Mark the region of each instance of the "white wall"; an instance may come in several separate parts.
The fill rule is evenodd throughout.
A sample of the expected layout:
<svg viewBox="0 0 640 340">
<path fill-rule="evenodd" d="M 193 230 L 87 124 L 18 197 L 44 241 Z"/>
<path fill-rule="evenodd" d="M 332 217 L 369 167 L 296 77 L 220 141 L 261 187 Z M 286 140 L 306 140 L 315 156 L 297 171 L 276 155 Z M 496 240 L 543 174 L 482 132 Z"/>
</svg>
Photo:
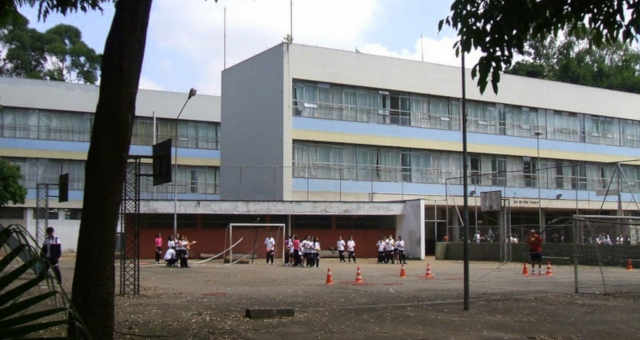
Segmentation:
<svg viewBox="0 0 640 340">
<path fill-rule="evenodd" d="M 283 168 L 284 164 L 284 141 L 283 88 L 284 84 L 283 63 L 283 45 L 278 45 L 258 55 L 224 70 L 222 74 L 222 118 L 224 122 L 221 126 L 221 197 L 225 200 L 284 200 Z"/>
<path fill-rule="evenodd" d="M 397 216 L 396 234 L 402 237 L 405 241 L 408 257 L 423 259 L 425 258 L 425 231 L 424 200 L 419 199 L 405 202 L 402 215 Z"/>
<path fill-rule="evenodd" d="M 389 57 L 385 57 L 339 50 L 301 45 L 293 45 L 291 61 L 291 73 L 294 78 L 317 81 L 444 96 L 453 97 L 461 97 L 460 69 L 456 67 Z M 467 97 L 471 99 L 542 108 L 600 115 L 638 120 L 640 111 L 640 95 L 591 87 L 503 74 L 499 86 L 499 95 L 494 95 L 490 85 L 482 96 L 470 75 L 470 69 L 467 69 Z"/>
<path fill-rule="evenodd" d="M 49 81 L 14 78 L 6 78 L 0 77 L 0 105 L 11 107 L 18 107 L 55 110 L 81 112 L 94 112 L 97 104 L 99 88 L 93 85 L 76 84 L 57 81 Z M 187 98 L 188 89 L 183 93 L 141 89 L 138 93 L 136 103 L 136 116 L 152 117 L 154 110 L 156 117 L 174 119 Z M 220 97 L 200 94 L 190 100 L 183 112 L 180 120 L 193 120 L 219 122 L 221 118 L 220 107 Z"/>
</svg>

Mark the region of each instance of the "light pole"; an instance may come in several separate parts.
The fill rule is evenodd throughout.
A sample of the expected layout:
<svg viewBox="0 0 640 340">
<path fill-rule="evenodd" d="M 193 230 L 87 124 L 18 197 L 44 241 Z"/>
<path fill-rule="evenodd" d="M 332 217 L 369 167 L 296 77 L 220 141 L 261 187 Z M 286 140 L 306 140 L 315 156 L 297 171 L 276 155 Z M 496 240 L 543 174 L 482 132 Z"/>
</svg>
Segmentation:
<svg viewBox="0 0 640 340">
<path fill-rule="evenodd" d="M 536 180 L 538 195 L 538 216 L 539 230 L 544 240 L 544 233 L 542 219 L 541 195 L 540 180 L 539 172 L 540 166 L 540 148 L 539 139 L 543 132 L 537 131 L 534 133 L 536 137 L 537 152 L 536 169 L 535 168 L 536 176 Z"/>
<path fill-rule="evenodd" d="M 177 237 L 177 167 L 178 145 L 178 121 L 181 115 L 189 100 L 197 94 L 197 89 L 191 88 L 188 93 L 188 96 L 177 116 L 175 122 L 175 133 L 174 156 L 173 183 L 174 193 L 174 209 L 173 230 L 173 234 L 174 238 Z"/>
</svg>

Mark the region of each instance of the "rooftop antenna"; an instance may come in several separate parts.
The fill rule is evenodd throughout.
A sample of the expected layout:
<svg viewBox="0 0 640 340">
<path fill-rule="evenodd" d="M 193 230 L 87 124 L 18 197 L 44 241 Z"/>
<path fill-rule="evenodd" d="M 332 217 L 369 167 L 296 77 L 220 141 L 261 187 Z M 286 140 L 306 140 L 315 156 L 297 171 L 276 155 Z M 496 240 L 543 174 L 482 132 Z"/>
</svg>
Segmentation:
<svg viewBox="0 0 640 340">
<path fill-rule="evenodd" d="M 420 36 L 421 50 L 421 61 L 424 62 L 424 53 L 423 40 L 423 36 L 422 32 Z"/>
</svg>

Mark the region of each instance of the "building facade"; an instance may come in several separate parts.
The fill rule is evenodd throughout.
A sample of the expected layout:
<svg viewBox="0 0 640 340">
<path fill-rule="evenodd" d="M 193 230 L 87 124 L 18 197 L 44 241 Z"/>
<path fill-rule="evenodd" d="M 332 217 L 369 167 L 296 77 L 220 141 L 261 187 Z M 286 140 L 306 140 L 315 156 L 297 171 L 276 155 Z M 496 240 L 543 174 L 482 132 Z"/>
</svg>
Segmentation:
<svg viewBox="0 0 640 340">
<path fill-rule="evenodd" d="M 445 238 L 456 240 L 460 235 L 462 195 L 460 68 L 316 47 L 283 43 L 222 71 L 222 97 L 199 95 L 191 99 L 176 127 L 176 114 L 187 94 L 159 91 L 139 91 L 130 154 L 150 155 L 155 133 L 157 142 L 178 135 L 178 229 L 199 241 L 198 252 L 217 253 L 227 246 L 225 226 L 231 222 L 259 222 L 286 223 L 289 234 L 320 236 L 325 247 L 332 248 L 338 235 L 357 237 L 363 256 L 375 255 L 375 240 L 390 234 L 403 235 L 412 258 L 435 252 L 435 242 Z M 467 70 L 469 160 L 471 225 L 485 234 L 524 236 L 524 230 L 533 227 L 544 229 L 548 238 L 566 239 L 566 218 L 576 213 L 603 214 L 636 214 L 640 197 L 640 150 L 640 95 L 503 74 L 499 93 L 479 93 Z M 26 204 L 1 209 L 0 224 L 19 222 L 34 230 L 37 183 L 56 183 L 59 173 L 70 173 L 70 202 L 62 203 L 50 199 L 49 224 L 56 227 L 66 248 L 75 248 L 80 214 L 85 161 L 98 87 L 45 81 L 0 78 L 0 156 L 21 166 L 28 193 Z M 150 179 L 142 184 L 142 245 L 145 258 L 153 254 L 152 238 L 155 233 L 172 234 L 173 219 L 173 184 L 152 187 Z M 496 214 L 481 212 L 481 192 L 501 191 L 508 222 Z M 639 235 L 632 228 L 617 230 L 636 242 Z M 145 165 L 142 172 L 151 172 L 150 165 Z"/>
<path fill-rule="evenodd" d="M 61 203 L 55 198 L 49 199 L 48 223 L 56 229 L 65 249 L 75 249 L 81 214 L 84 179 L 84 165 L 88 149 L 94 112 L 98 97 L 98 87 L 60 82 L 9 78 L 0 78 L 0 157 L 20 166 L 24 178 L 22 184 L 29 190 L 24 204 L 1 208 L 0 224 L 18 223 L 25 225 L 30 231 L 35 232 L 36 188 L 38 184 L 58 184 L 58 175 L 69 172 L 69 202 Z M 210 200 L 219 199 L 219 171 L 220 97 L 201 95 L 193 98 L 185 109 L 178 124 L 178 149 L 177 188 L 178 198 L 182 200 Z M 175 139 L 177 112 L 186 99 L 186 94 L 161 91 L 141 90 L 138 94 L 135 120 L 130 151 L 130 155 L 151 155 L 151 146 L 154 142 L 154 124 L 157 132 L 155 138 L 159 141 L 169 138 Z M 143 178 L 141 189 L 143 199 L 157 201 L 173 199 L 173 187 L 170 183 L 153 188 L 150 178 Z M 142 173 L 151 173 L 151 163 L 142 166 Z M 52 186 L 50 196 L 57 196 L 57 186 Z"/>
<path fill-rule="evenodd" d="M 280 200 L 377 201 L 421 199 L 426 201 L 427 246 L 447 234 L 454 239 L 458 236 L 459 210 L 450 208 L 462 205 L 462 174 L 460 104 L 460 68 L 295 44 L 281 44 L 223 71 L 222 100 L 223 139 L 221 198 L 226 199 L 246 199 L 257 194 L 264 199 Z M 639 208 L 636 197 L 640 190 L 640 169 L 638 165 L 640 138 L 640 95 L 504 74 L 499 93 L 480 93 L 467 70 L 469 163 L 471 204 L 478 207 L 480 192 L 500 190 L 512 215 L 512 224 L 523 228 L 546 224 L 560 217 L 580 213 L 617 213 L 619 196 L 622 210 L 634 212 Z M 471 223 L 491 226 L 490 217 L 475 213 Z"/>
</svg>

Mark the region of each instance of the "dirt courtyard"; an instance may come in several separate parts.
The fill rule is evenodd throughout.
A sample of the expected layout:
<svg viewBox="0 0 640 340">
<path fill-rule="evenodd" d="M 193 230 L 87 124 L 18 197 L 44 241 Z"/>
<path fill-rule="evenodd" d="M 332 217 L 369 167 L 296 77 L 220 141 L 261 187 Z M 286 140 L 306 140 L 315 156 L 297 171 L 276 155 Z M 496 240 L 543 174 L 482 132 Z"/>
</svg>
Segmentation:
<svg viewBox="0 0 640 340">
<path fill-rule="evenodd" d="M 621 268 L 607 268 L 605 276 L 609 283 L 610 295 L 592 294 L 601 289 L 600 270 L 596 267 L 582 267 L 580 273 L 580 289 L 591 293 L 574 295 L 573 266 L 554 266 L 552 277 L 538 276 L 523 277 L 520 273 L 522 265 L 515 263 L 471 262 L 471 309 L 463 312 L 462 261 L 437 261 L 430 257 L 425 261 L 410 261 L 406 267 L 407 278 L 399 278 L 400 265 L 378 264 L 372 259 L 358 260 L 365 284 L 355 285 L 356 264 L 339 263 L 334 259 L 322 259 L 320 268 L 297 268 L 265 264 L 262 260 L 252 264 L 227 265 L 220 263 L 197 264 L 193 260 L 189 269 L 171 268 L 144 260 L 141 269 L 141 295 L 137 297 L 116 297 L 117 338 L 122 339 L 366 339 L 398 338 L 403 339 L 600 339 L 610 337 L 637 338 L 640 333 L 640 270 L 629 272 Z M 280 319 L 254 320 L 243 317 L 247 308 L 294 308 L 295 317 Z M 73 258 L 62 260 L 65 287 L 70 288 L 73 271 Z M 435 280 L 424 280 L 426 262 L 431 264 Z M 325 281 L 328 267 L 333 271 L 334 285 L 326 286 Z"/>
</svg>

